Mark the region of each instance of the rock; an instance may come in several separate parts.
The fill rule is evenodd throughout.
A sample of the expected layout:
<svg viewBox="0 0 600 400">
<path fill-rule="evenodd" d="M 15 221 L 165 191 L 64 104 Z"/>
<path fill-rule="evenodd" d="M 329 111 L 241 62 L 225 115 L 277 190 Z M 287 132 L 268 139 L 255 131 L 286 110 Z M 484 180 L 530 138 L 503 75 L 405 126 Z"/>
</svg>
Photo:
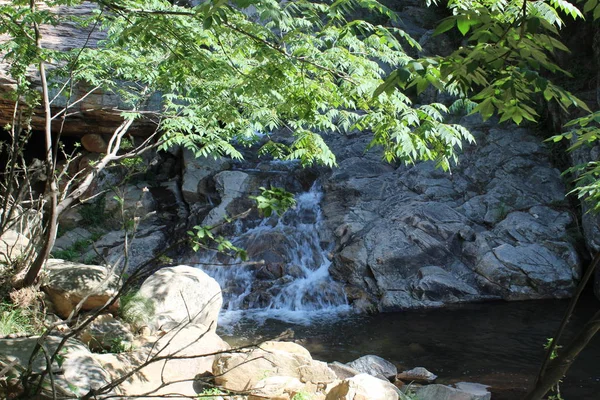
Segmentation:
<svg viewBox="0 0 600 400">
<path fill-rule="evenodd" d="M 133 343 L 134 337 L 129 327 L 119 320 L 115 319 L 111 314 L 100 315 L 87 326 L 80 335 L 79 339 L 93 351 L 99 352 L 104 351 L 114 352 L 115 348 L 121 348 L 130 349 Z"/>
<path fill-rule="evenodd" d="M 61 236 L 57 238 L 54 244 L 53 251 L 58 250 L 65 250 L 73 247 L 78 242 L 86 241 L 92 237 L 92 233 L 84 228 L 75 228 L 66 232 Z"/>
<path fill-rule="evenodd" d="M 346 364 L 350 367 L 360 372 L 384 379 L 390 380 L 395 378 L 398 372 L 396 366 L 388 361 L 376 355 L 366 355 Z"/>
<path fill-rule="evenodd" d="M 10 264 L 16 261 L 26 250 L 29 244 L 29 239 L 25 236 L 14 230 L 7 230 L 0 235 L 0 264 Z"/>
<path fill-rule="evenodd" d="M 248 400 L 260 400 L 264 399 L 275 400 L 291 400 L 298 393 L 305 391 L 305 385 L 296 378 L 287 376 L 272 376 L 261 380 L 254 385 L 248 397 Z"/>
<path fill-rule="evenodd" d="M 184 148 L 183 153 L 183 159 L 184 167 L 182 189 L 183 198 L 189 205 L 209 198 L 214 195 L 214 190 L 211 188 L 212 184 L 211 180 L 214 175 L 219 172 L 228 169 L 231 163 L 223 158 L 204 157 L 196 158 L 190 150 Z"/>
<path fill-rule="evenodd" d="M 158 355 L 162 357 L 175 356 L 179 358 L 168 360 L 163 359 L 149 364 L 120 385 L 119 389 L 125 397 L 137 397 L 145 393 L 151 393 L 159 399 L 161 395 L 174 394 L 196 398 L 197 394 L 195 381 L 197 375 L 204 375 L 212 370 L 214 356 L 205 354 L 210 354 L 229 349 L 229 345 L 206 327 L 201 325 L 188 325 L 182 328 L 174 329 L 163 336 L 145 338 L 144 344 L 130 352 L 118 354 L 108 354 L 96 355 L 96 358 L 115 380 L 125 371 L 129 371 L 141 365 L 150 357 Z M 163 388 L 163 380 L 166 384 Z"/>
<path fill-rule="evenodd" d="M 309 352 L 300 345 L 290 342 L 265 342 L 257 348 L 238 352 L 218 355 L 215 359 L 212 371 L 217 385 L 231 391 L 245 391 L 251 389 L 261 380 L 271 376 L 283 376 L 301 379 L 300 367 L 310 365 L 313 361 Z"/>
<path fill-rule="evenodd" d="M 110 91 L 98 89 L 90 93 L 90 85 L 75 85 L 72 89 L 71 96 L 57 96 L 58 88 L 62 87 L 62 82 L 50 81 L 50 94 L 52 100 L 52 114 L 57 113 L 69 104 L 69 117 L 64 120 L 60 118 L 54 119 L 52 127 L 55 132 L 61 131 L 63 135 L 83 135 L 91 133 L 107 135 L 112 135 L 123 121 L 121 111 L 127 109 L 128 105 L 121 101 L 119 96 Z M 106 38 L 106 32 L 101 29 L 92 29 L 74 22 L 77 19 L 86 19 L 98 10 L 98 5 L 93 2 L 82 2 L 74 6 L 63 6 L 49 7 L 45 4 L 39 3 L 39 9 L 61 15 L 63 21 L 60 25 L 42 24 L 40 28 L 41 44 L 43 48 L 66 52 L 79 48 L 95 48 L 98 42 Z M 11 96 L 6 96 L 6 92 L 16 89 L 16 83 L 7 73 L 8 63 L 0 62 L 0 125 L 4 126 L 8 123 L 12 123 L 11 118 L 14 105 Z M 156 124 L 147 119 L 138 119 L 129 129 L 127 133 L 148 135 L 154 132 Z M 158 93 L 151 96 L 145 106 L 145 111 L 157 111 L 161 109 L 161 97 Z M 37 109 L 31 119 L 32 130 L 39 131 L 44 129 L 43 113 Z M 39 75 L 35 69 L 28 69 L 28 76 L 34 89 L 42 91 Z M 78 98 L 83 101 L 75 102 Z"/>
<path fill-rule="evenodd" d="M 60 214 L 58 221 L 61 228 L 69 229 L 73 229 L 80 225 L 83 220 L 78 208 L 76 207 L 68 209 Z"/>
<path fill-rule="evenodd" d="M 332 382 L 338 379 L 336 374 L 333 370 L 328 367 L 327 363 L 319 361 L 314 360 L 308 365 L 303 365 L 298 368 L 298 372 L 300 376 L 300 381 L 305 383 L 322 384 L 327 384 Z"/>
<path fill-rule="evenodd" d="M 323 237 L 330 237 L 334 241 L 333 264 L 329 270 L 332 276 L 358 292 L 363 291 L 367 295 L 350 300 L 372 299 L 379 311 L 439 307 L 454 303 L 499 299 L 513 300 L 566 297 L 571 294 L 580 275 L 580 260 L 569 233 L 574 221 L 564 206 L 565 189 L 558 171 L 551 164 L 549 151 L 532 131 L 511 126 L 497 127 L 495 123 L 469 117 L 462 120 L 474 133 L 478 144 L 464 146 L 459 162 L 449 174 L 435 168 L 435 163 L 423 163 L 391 169 L 374 155 L 362 153 L 369 137 L 363 135 L 327 137 L 328 143 L 338 158 L 339 167 L 323 180 L 324 197 L 322 204 L 325 226 Z"/>
<path fill-rule="evenodd" d="M 395 400 L 399 399 L 399 389 L 389 382 L 379 379 L 368 374 L 362 373 L 351 378 L 346 379 L 330 390 L 326 397 L 326 400 Z"/>
<path fill-rule="evenodd" d="M 140 227 L 133 238 L 129 237 L 129 243 L 127 273 L 132 273 L 136 271 L 154 257 L 158 254 L 158 252 L 164 249 L 167 238 L 163 232 L 164 226 L 160 225 L 149 225 Z M 97 250 L 106 261 L 114 266 L 123 267 L 124 257 L 124 246 L 125 236 L 122 230 L 108 232 L 94 243 L 95 249 L 89 251 L 81 257 L 84 259 L 97 257 Z"/>
<path fill-rule="evenodd" d="M 422 367 L 417 367 L 410 370 L 404 371 L 397 375 L 397 379 L 399 379 L 408 382 L 426 383 L 430 383 L 434 382 L 437 378 L 437 376 L 426 369 Z"/>
<path fill-rule="evenodd" d="M 436 384 L 424 386 L 416 390 L 415 399 L 420 400 L 491 400 L 491 394 L 486 389 L 487 386 L 473 383 L 458 383 L 455 388 L 443 385 Z"/>
<path fill-rule="evenodd" d="M 86 134 L 81 138 L 81 142 L 85 150 L 95 153 L 106 153 L 107 149 L 108 149 L 108 145 L 102 136 L 98 134 L 90 133 L 91 134 Z"/>
<path fill-rule="evenodd" d="M 359 374 L 360 372 L 348 366 L 348 365 L 337 362 L 333 362 L 328 364 L 329 368 L 336 374 L 337 379 L 342 380 L 352 377 Z"/>
<path fill-rule="evenodd" d="M 82 299 L 86 298 L 81 308 L 82 311 L 94 310 L 103 306 L 118 292 L 118 277 L 112 273 L 107 267 L 83 264 L 54 259 L 49 259 L 46 264 L 47 277 L 42 287 L 43 291 L 47 293 L 53 304 L 57 315 L 66 319 Z M 106 310 L 110 312 L 116 312 L 119 304 L 118 299 Z"/>
<path fill-rule="evenodd" d="M 247 188 L 249 179 L 249 175 L 240 171 L 223 171 L 216 174 L 214 178 L 216 184 L 216 188 L 220 196 L 221 200 L 220 204 L 216 207 L 212 209 L 204 220 L 202 225 L 209 226 L 214 226 L 224 221 L 229 215 L 228 208 L 233 201 L 241 197 L 245 199 L 248 193 Z"/>
<path fill-rule="evenodd" d="M 215 280 L 199 269 L 183 265 L 172 267 L 167 267 L 158 271 L 144 281 L 139 290 L 139 294 L 154 300 L 155 308 L 155 316 L 151 319 L 155 329 L 167 323 L 173 323 L 178 324 L 190 320 L 194 323 L 209 327 L 213 333 L 216 329 L 218 316 L 222 303 L 222 296 L 220 286 Z"/>
<path fill-rule="evenodd" d="M 62 360 L 60 366 L 55 362 L 53 366 L 54 370 L 62 370 L 61 374 L 54 374 L 55 382 L 62 392 L 71 396 L 85 394 L 91 389 L 100 388 L 111 381 L 111 376 L 96 360 L 93 355 L 82 343 L 70 338 L 62 349 Z M 27 337 L 29 338 L 5 339 L 0 339 L 0 356 L 5 357 L 10 361 L 17 360 L 20 366 L 25 368 L 28 364 L 31 355 L 38 341 L 38 337 Z M 53 354 L 61 341 L 61 337 L 50 336 L 45 339 L 44 343 L 49 354 Z M 46 369 L 46 363 L 41 351 L 35 358 L 33 364 L 33 371 L 38 373 Z M 115 394 L 112 390 L 109 394 Z"/>
<path fill-rule="evenodd" d="M 120 213 L 123 212 L 125 216 L 131 218 L 135 217 L 142 218 L 156 210 L 156 204 L 146 182 L 142 182 L 134 185 L 128 185 L 118 189 L 115 194 L 105 198 L 105 213 L 118 219 L 122 218 Z M 123 202 L 123 208 L 121 211 L 121 202 L 116 200 L 114 197 L 119 197 Z"/>
</svg>

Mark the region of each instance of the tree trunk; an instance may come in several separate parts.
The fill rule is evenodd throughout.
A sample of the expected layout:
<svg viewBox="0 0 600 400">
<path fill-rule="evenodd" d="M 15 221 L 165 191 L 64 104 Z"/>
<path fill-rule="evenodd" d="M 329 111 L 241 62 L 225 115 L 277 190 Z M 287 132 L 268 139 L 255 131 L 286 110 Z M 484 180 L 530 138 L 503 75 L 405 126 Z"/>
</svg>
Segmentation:
<svg viewBox="0 0 600 400">
<path fill-rule="evenodd" d="M 55 167 L 53 154 L 52 129 L 51 125 L 52 121 L 48 87 L 45 68 L 45 62 L 42 58 L 39 63 L 38 69 L 40 74 L 42 89 L 42 100 L 44 109 L 45 127 L 46 161 L 46 174 L 47 178 L 45 190 L 45 194 L 48 198 L 49 203 L 45 210 L 45 219 L 46 225 L 42 240 L 42 245 L 35 259 L 31 265 L 25 277 L 23 282 L 25 286 L 30 286 L 35 283 L 44 264 L 49 256 L 55 240 L 57 229 L 57 218 L 58 188 L 55 173 Z M 41 37 L 38 24 L 34 21 L 34 26 L 36 43 L 36 47 L 41 51 Z M 30 0 L 30 7 L 33 12 L 36 6 L 34 0 Z"/>
<path fill-rule="evenodd" d="M 587 345 L 592 338 L 600 329 L 600 311 L 598 311 L 587 323 L 575 339 L 553 360 L 549 364 L 545 373 L 538 382 L 535 388 L 526 396 L 525 400 L 541 400 L 559 380 L 563 378 L 569 368 L 578 355 Z"/>
</svg>

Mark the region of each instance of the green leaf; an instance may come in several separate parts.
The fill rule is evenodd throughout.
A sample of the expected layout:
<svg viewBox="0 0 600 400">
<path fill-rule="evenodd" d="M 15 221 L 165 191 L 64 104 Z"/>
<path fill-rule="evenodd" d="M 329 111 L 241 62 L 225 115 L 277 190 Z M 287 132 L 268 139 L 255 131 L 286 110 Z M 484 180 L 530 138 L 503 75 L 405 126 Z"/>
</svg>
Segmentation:
<svg viewBox="0 0 600 400">
<path fill-rule="evenodd" d="M 452 16 L 445 19 L 441 21 L 441 22 L 436 28 L 434 32 L 433 36 L 436 36 L 448 31 L 454 27 L 456 23 L 456 17 Z"/>
<path fill-rule="evenodd" d="M 457 26 L 462 35 L 465 36 L 468 32 L 470 29 L 471 25 L 475 25 L 479 22 L 476 20 L 461 16 L 461 17 L 458 18 L 457 22 Z"/>
<path fill-rule="evenodd" d="M 587 13 L 591 11 L 597 6 L 598 2 L 598 0 L 588 0 L 585 4 L 583 9 L 584 13 Z"/>
</svg>

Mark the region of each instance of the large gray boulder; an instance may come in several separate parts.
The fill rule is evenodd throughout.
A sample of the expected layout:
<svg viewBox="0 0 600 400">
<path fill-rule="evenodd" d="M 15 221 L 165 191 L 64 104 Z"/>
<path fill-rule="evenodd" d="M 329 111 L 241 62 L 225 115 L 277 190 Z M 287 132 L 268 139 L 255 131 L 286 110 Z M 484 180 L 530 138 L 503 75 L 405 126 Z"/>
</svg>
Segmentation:
<svg viewBox="0 0 600 400">
<path fill-rule="evenodd" d="M 144 224 L 139 227 L 134 236 L 128 233 L 127 272 L 132 273 L 144 267 L 149 260 L 151 260 L 165 248 L 168 238 L 164 231 L 165 225 Z M 118 267 L 119 270 L 125 268 L 125 232 L 122 230 L 108 232 L 94 243 L 94 248 L 89 250 L 81 257 L 85 258 L 83 259 L 97 257 L 99 252 L 107 262 Z"/>
<path fill-rule="evenodd" d="M 458 164 L 451 173 L 436 169 L 434 163 L 421 163 L 411 167 L 394 167 L 381 161 L 378 153 L 362 154 L 369 138 L 361 135 L 332 138 L 330 145 L 338 157 L 339 165 L 324 181 L 323 211 L 327 228 L 322 238 L 334 242 L 334 262 L 329 271 L 336 279 L 346 283 L 348 297 L 353 301 L 352 293 L 366 292 L 375 306 L 382 311 L 412 308 L 439 307 L 452 303 L 498 299 L 514 300 L 569 297 L 580 276 L 580 261 L 569 232 L 575 222 L 564 200 L 566 192 L 559 171 L 551 165 L 549 151 L 532 131 L 507 125 L 496 127 L 489 121 L 484 123 L 470 117 L 463 120 L 472 130 L 478 143 L 464 147 Z"/>
<path fill-rule="evenodd" d="M 199 269 L 184 265 L 163 268 L 146 279 L 139 289 L 139 295 L 143 296 L 154 301 L 155 309 L 155 314 L 151 319 L 152 328 L 159 329 L 169 327 L 189 321 L 209 327 L 213 333 L 216 329 L 218 316 L 222 303 L 222 293 L 219 285 L 215 280 Z"/>
</svg>

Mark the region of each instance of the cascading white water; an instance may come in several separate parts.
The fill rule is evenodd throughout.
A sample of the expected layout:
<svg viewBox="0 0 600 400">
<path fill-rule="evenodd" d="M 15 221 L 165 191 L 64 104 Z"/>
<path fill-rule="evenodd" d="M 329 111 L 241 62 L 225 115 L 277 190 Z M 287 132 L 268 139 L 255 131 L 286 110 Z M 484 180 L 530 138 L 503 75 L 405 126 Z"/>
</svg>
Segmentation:
<svg viewBox="0 0 600 400">
<path fill-rule="evenodd" d="M 218 281 L 223 290 L 224 302 L 219 325 L 231 326 L 241 319 L 248 318 L 260 321 L 275 319 L 296 323 L 309 323 L 321 317 L 349 311 L 350 307 L 341 285 L 333 280 L 329 274 L 330 261 L 327 256 L 331 249 L 323 248 L 318 234 L 322 224 L 322 214 L 320 206 L 322 195 L 319 186 L 315 184 L 310 191 L 296 195 L 296 208 L 288 210 L 274 225 L 272 220 L 264 220 L 257 226 L 239 234 L 233 243 L 248 250 L 260 248 L 256 255 L 268 256 L 275 253 L 285 261 L 285 265 L 277 265 L 281 273 L 274 279 L 266 279 L 260 276 L 260 269 L 255 266 L 236 266 L 210 265 L 214 260 L 214 256 L 199 267 Z M 261 261 L 260 257 L 251 261 Z"/>
</svg>

